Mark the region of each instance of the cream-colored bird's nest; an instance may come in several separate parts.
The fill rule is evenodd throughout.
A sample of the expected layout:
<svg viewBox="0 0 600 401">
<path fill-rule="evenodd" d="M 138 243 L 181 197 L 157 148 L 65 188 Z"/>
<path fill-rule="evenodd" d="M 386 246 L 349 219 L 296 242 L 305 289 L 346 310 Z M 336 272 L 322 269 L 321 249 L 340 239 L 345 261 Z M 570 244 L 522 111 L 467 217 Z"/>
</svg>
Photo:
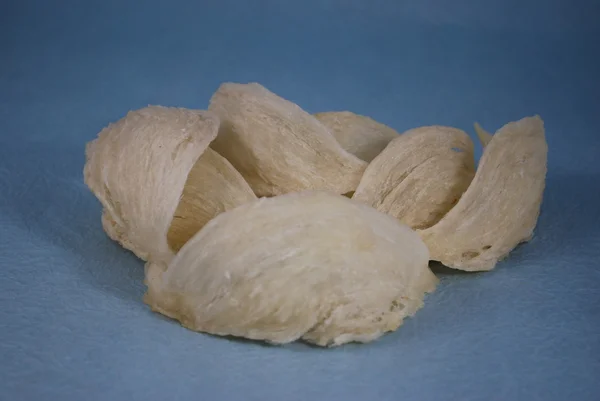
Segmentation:
<svg viewBox="0 0 600 401">
<path fill-rule="evenodd" d="M 485 151 L 476 169 L 472 140 L 463 130 L 442 126 L 417 127 L 401 134 L 371 118 L 346 111 L 311 114 L 256 83 L 247 84 L 225 83 L 214 93 L 207 111 L 155 106 L 133 111 L 101 131 L 97 138 L 87 145 L 83 179 L 102 205 L 102 225 L 108 236 L 146 262 L 146 301 L 152 309 L 176 320 L 189 329 L 219 335 L 231 335 L 281 344 L 301 339 L 325 347 L 351 342 L 367 342 L 396 329 L 422 306 L 426 293 L 433 291 L 438 281 L 427 264 L 432 259 L 452 268 L 469 271 L 490 270 L 519 244 L 530 239 L 537 222 L 545 184 L 547 153 L 543 122 L 537 115 L 506 124 L 492 136 L 476 124 L 475 130 Z"/>
</svg>

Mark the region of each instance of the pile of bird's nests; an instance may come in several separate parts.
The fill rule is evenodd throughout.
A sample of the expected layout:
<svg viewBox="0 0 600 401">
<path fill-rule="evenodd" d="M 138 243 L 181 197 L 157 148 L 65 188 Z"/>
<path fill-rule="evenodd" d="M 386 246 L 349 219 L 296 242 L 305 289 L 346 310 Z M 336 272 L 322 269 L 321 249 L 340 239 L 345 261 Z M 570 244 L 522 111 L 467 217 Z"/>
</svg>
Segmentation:
<svg viewBox="0 0 600 401">
<path fill-rule="evenodd" d="M 547 153 L 543 122 L 537 115 L 507 124 L 492 136 L 476 124 L 476 132 L 485 149 L 476 170 L 470 137 L 459 129 L 442 126 L 418 127 L 401 134 L 371 119 L 349 112 L 329 112 L 312 115 L 260 85 L 224 83 L 212 97 L 208 111 L 153 106 L 132 112 L 103 130 L 86 148 L 85 182 L 103 205 L 102 224 L 108 236 L 146 261 L 146 304 L 190 329 L 218 335 L 230 335 L 282 344 L 300 339 L 323 347 L 352 342 L 367 342 L 399 327 L 405 317 L 413 315 L 423 304 L 424 295 L 434 289 L 438 280 L 427 265 L 431 259 L 455 269 L 474 271 L 490 270 L 520 243 L 531 239 L 539 214 L 545 184 Z"/>
</svg>

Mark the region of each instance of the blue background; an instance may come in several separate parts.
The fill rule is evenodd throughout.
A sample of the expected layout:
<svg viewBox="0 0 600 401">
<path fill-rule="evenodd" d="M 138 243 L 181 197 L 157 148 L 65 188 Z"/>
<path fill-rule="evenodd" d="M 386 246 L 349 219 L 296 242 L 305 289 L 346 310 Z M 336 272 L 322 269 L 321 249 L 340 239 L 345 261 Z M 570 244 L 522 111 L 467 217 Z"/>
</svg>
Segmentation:
<svg viewBox="0 0 600 401">
<path fill-rule="evenodd" d="M 600 400 L 600 143 L 598 127 L 600 114 L 599 5 L 597 1 L 478 0 L 362 1 L 350 0 L 164 1 L 2 1 L 0 4 L 0 399 L 5 400 L 464 400 Z M 475 119 L 492 132 L 508 121 L 538 113 L 545 119 L 550 152 L 546 194 L 535 239 L 487 274 L 462 274 L 436 267 L 442 283 L 419 313 L 397 331 L 373 343 L 325 350 L 301 344 L 273 347 L 197 334 L 151 312 L 142 302 L 143 263 L 106 238 L 100 225 L 100 205 L 83 184 L 84 145 L 109 123 L 131 110 L 152 104 L 206 109 L 210 97 L 222 81 L 258 82 L 309 111 L 349 110 L 372 117 L 401 131 L 420 125 L 447 124 L 471 131 Z"/>
</svg>

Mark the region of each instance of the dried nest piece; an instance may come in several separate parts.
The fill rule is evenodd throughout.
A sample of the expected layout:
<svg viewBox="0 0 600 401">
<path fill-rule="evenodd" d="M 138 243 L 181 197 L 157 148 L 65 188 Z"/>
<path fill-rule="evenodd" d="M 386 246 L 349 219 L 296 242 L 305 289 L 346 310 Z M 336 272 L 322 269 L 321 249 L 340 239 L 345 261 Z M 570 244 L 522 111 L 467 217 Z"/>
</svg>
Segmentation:
<svg viewBox="0 0 600 401">
<path fill-rule="evenodd" d="M 486 131 L 481 127 L 479 123 L 476 122 L 474 125 L 474 128 L 480 142 L 483 148 L 485 148 L 489 143 L 493 137 L 493 135 Z"/>
<path fill-rule="evenodd" d="M 422 305 L 424 293 L 434 290 L 437 280 L 428 267 L 429 252 L 416 233 L 393 218 L 355 201 L 323 191 L 306 191 L 268 198 L 262 198 L 219 215 L 186 243 L 165 271 L 164 266 L 150 263 L 147 270 L 149 289 L 144 299 L 154 310 L 180 321 L 182 325 L 192 330 L 219 335 L 230 335 L 276 343 L 285 343 L 300 339 L 322 346 L 331 346 L 351 342 L 367 342 L 399 327 L 405 317 L 413 315 Z"/>
<path fill-rule="evenodd" d="M 221 212 L 256 197 L 243 179 L 226 160 L 207 148 L 218 133 L 219 118 L 211 112 L 155 106 L 150 106 L 139 110 L 129 112 L 125 117 L 103 129 L 95 140 L 86 146 L 85 182 L 104 207 L 102 218 L 103 226 L 109 237 L 118 242 L 144 260 L 168 261 L 179 248 L 212 217 Z"/>
<path fill-rule="evenodd" d="M 272 196 L 305 190 L 327 190 L 338 194 L 342 194 L 355 190 L 366 167 L 367 163 L 344 150 L 325 126 L 297 105 L 276 95 L 257 83 L 244 84 L 226 83 L 221 85 L 211 99 L 209 109 L 218 115 L 222 122 L 218 137 L 210 146 L 227 159 L 243 176 L 258 196 Z"/>
<path fill-rule="evenodd" d="M 456 206 L 435 225 L 419 233 L 428 246 L 433 260 L 437 260 L 450 267 L 467 271 L 490 270 L 503 258 L 520 243 L 527 241 L 531 238 L 538 219 L 544 190 L 547 165 L 547 148 L 543 122 L 538 115 L 506 124 L 493 137 L 478 126 L 477 130 L 484 146 L 484 151 L 474 179 Z"/>
<path fill-rule="evenodd" d="M 362 202 L 394 217 L 414 229 L 422 229 L 434 225 L 456 204 L 469 185 L 475 173 L 473 150 L 473 143 L 466 133 L 458 129 L 440 126 L 429 126 L 409 130 L 396 138 L 369 164 L 352 199 Z"/>
<path fill-rule="evenodd" d="M 227 160 L 212 149 L 207 148 L 194 165 L 188 176 L 180 202 L 174 214 L 174 218 L 167 235 L 167 240 L 171 249 L 177 252 L 187 241 L 207 223 L 217 215 L 240 205 L 257 199 L 249 185 L 240 174 Z"/>
<path fill-rule="evenodd" d="M 327 127 L 341 146 L 348 152 L 367 162 L 371 162 L 389 143 L 399 135 L 397 131 L 368 117 L 360 115 L 347 111 L 339 112 L 326 112 L 318 113 L 314 115 L 321 123 Z"/>
</svg>

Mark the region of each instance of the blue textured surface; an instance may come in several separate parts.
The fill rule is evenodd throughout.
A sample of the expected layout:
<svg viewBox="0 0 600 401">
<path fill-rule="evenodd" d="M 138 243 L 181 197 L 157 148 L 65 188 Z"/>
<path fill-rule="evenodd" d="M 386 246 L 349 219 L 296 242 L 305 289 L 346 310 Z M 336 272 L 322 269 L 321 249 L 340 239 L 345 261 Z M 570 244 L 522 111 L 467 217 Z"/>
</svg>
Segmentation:
<svg viewBox="0 0 600 401">
<path fill-rule="evenodd" d="M 377 1 L 370 7 L 367 1 L 248 1 L 132 2 L 104 1 L 4 1 L 0 12 L 0 400 L 18 400 L 464 400 L 591 401 L 600 399 L 600 140 L 597 133 L 600 105 L 598 4 L 592 1 Z M 257 81 L 310 111 L 349 110 L 370 116 L 401 131 L 422 124 L 448 124 L 472 131 L 473 120 L 492 131 L 506 122 L 537 113 L 545 119 L 550 152 L 546 197 L 535 240 L 521 247 L 489 274 L 458 274 L 438 269 L 442 283 L 419 313 L 398 331 L 370 344 L 324 350 L 300 344 L 273 347 L 193 333 L 153 313 L 143 304 L 142 263 L 106 238 L 100 224 L 100 205 L 82 183 L 85 144 L 104 126 L 133 109 L 152 104 L 204 108 L 221 81 Z"/>
</svg>

